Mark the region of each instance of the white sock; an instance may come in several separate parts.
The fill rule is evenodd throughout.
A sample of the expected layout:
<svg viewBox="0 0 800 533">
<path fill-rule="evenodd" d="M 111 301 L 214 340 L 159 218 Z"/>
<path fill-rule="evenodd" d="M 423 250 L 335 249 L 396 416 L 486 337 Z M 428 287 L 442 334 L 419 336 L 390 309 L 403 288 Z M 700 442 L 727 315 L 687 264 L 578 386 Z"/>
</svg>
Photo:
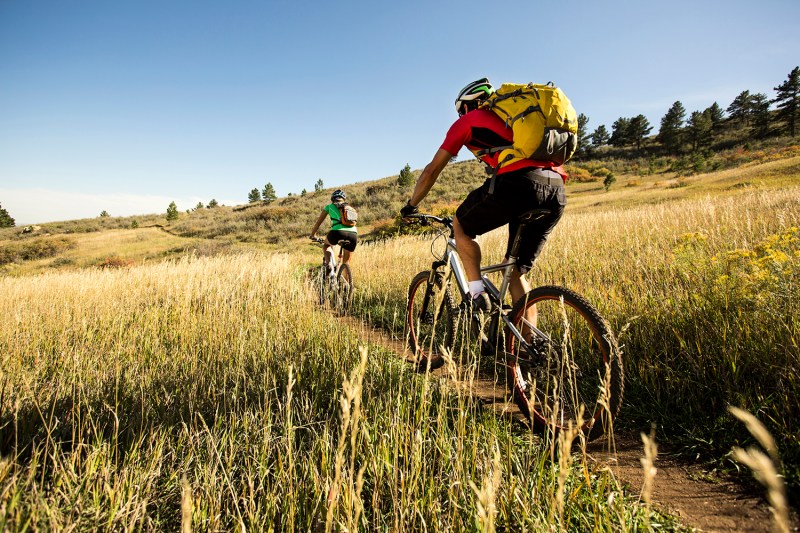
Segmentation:
<svg viewBox="0 0 800 533">
<path fill-rule="evenodd" d="M 485 292 L 485 289 L 482 280 L 477 280 L 475 281 L 469 281 L 469 291 L 473 299 L 477 297 L 481 294 Z"/>
</svg>

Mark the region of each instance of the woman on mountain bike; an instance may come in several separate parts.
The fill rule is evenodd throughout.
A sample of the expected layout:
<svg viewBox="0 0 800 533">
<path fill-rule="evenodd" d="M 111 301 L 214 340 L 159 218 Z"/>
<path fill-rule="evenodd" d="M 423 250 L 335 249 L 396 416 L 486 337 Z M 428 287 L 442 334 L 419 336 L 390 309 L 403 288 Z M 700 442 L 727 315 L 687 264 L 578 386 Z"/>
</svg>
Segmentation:
<svg viewBox="0 0 800 533">
<path fill-rule="evenodd" d="M 331 228 L 324 241 L 323 251 L 324 255 L 324 262 L 327 267 L 330 263 L 331 251 L 331 247 L 341 241 L 348 241 L 341 244 L 344 251 L 342 262 L 348 264 L 357 244 L 357 229 L 355 225 L 351 226 L 344 224 L 342 213 L 345 207 L 347 197 L 344 191 L 337 189 L 331 194 L 331 202 L 324 207 L 310 233 L 311 240 L 318 240 L 316 233 L 326 217 L 330 216 L 332 224 Z"/>
</svg>

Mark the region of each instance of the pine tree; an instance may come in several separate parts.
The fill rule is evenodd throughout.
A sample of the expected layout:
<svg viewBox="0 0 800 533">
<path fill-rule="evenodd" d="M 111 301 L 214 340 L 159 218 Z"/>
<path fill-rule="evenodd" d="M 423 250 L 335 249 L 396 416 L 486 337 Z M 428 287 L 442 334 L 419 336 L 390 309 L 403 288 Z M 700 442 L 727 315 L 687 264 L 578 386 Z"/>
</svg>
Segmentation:
<svg viewBox="0 0 800 533">
<path fill-rule="evenodd" d="M 631 119 L 620 117 L 612 125 L 612 132 L 608 142 L 613 146 L 623 147 L 631 142 L 631 137 L 629 132 Z"/>
<path fill-rule="evenodd" d="M 711 113 L 707 109 L 705 112 L 693 111 L 686 126 L 686 132 L 688 139 L 692 146 L 692 151 L 696 151 L 710 142 L 710 134 L 712 127 Z"/>
<path fill-rule="evenodd" d="M 166 221 L 173 221 L 179 219 L 179 213 L 176 205 L 173 200 L 169 205 L 166 214 Z"/>
<path fill-rule="evenodd" d="M 106 210 L 102 210 L 99 216 L 102 218 L 105 218 L 110 216 L 108 212 Z"/>
<path fill-rule="evenodd" d="M 608 144 L 609 140 L 609 133 L 604 125 L 601 125 L 590 135 L 593 148 L 594 147 L 599 147 Z"/>
<path fill-rule="evenodd" d="M 652 128 L 645 116 L 640 114 L 630 119 L 629 128 L 629 133 L 631 140 L 635 145 L 637 151 L 640 150 L 645 137 L 651 132 Z"/>
<path fill-rule="evenodd" d="M 323 190 L 324 188 L 324 184 L 322 179 L 318 179 L 314 186 L 315 192 L 319 192 Z"/>
<path fill-rule="evenodd" d="M 210 200 L 207 206 L 209 208 L 213 208 L 218 206 L 218 202 L 214 199 Z"/>
<path fill-rule="evenodd" d="M 752 97 L 747 89 L 740 93 L 734 100 L 727 109 L 729 116 L 732 121 L 741 125 L 749 125 L 752 111 Z"/>
<path fill-rule="evenodd" d="M 0 228 L 9 227 L 15 227 L 15 219 L 10 216 L 7 210 L 0 205 Z"/>
<path fill-rule="evenodd" d="M 770 102 L 766 95 L 762 93 L 758 93 L 752 96 L 751 107 L 752 105 L 752 122 L 754 129 L 754 134 L 759 138 L 764 138 L 769 135 L 770 117 L 770 113 L 769 108 Z"/>
<path fill-rule="evenodd" d="M 250 191 L 248 198 L 249 203 L 253 203 L 257 202 L 261 200 L 261 195 L 260 191 L 256 188 L 255 188 Z"/>
<path fill-rule="evenodd" d="M 724 118 L 724 112 L 717 102 L 714 102 L 711 106 L 704 111 L 704 113 L 708 113 L 712 126 L 711 132 L 712 136 L 716 135 L 721 131 Z"/>
<path fill-rule="evenodd" d="M 410 168 L 410 164 L 406 164 L 399 174 L 397 181 L 398 186 L 402 188 L 406 188 L 410 186 L 413 182 L 413 175 Z"/>
<path fill-rule="evenodd" d="M 796 134 L 798 118 L 800 118 L 800 67 L 795 67 L 790 73 L 786 81 L 774 89 L 777 91 L 777 97 L 771 102 L 776 103 L 778 119 L 782 121 L 786 130 L 793 138 Z"/>
<path fill-rule="evenodd" d="M 616 178 L 613 173 L 609 173 L 605 178 L 603 182 L 604 187 L 607 193 L 609 191 L 612 185 L 616 182 Z"/>
<path fill-rule="evenodd" d="M 267 205 L 277 199 L 277 195 L 275 190 L 270 181 L 265 186 L 262 193 L 262 198 Z"/>
<path fill-rule="evenodd" d="M 303 197 L 307 195 L 307 191 L 304 187 L 301 192 L 300 196 Z"/>
<path fill-rule="evenodd" d="M 587 131 L 587 125 L 589 121 L 589 117 L 581 113 L 578 116 L 578 141 L 576 153 L 577 156 L 588 154 L 590 147 L 590 143 L 588 142 L 589 135 Z"/>
<path fill-rule="evenodd" d="M 661 120 L 660 130 L 657 139 L 664 147 L 668 153 L 674 154 L 680 151 L 680 148 L 683 142 L 683 134 L 682 130 L 686 114 L 686 110 L 680 101 L 676 101 Z"/>
</svg>

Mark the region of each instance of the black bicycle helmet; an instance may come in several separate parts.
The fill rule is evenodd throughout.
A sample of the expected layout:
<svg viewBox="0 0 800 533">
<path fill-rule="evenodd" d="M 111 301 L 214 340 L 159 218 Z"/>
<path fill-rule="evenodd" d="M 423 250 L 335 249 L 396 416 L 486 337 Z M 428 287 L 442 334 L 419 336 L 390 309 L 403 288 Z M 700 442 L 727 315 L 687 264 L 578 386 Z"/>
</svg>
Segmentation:
<svg viewBox="0 0 800 533">
<path fill-rule="evenodd" d="M 460 91 L 455 101 L 456 110 L 460 116 L 465 113 L 464 106 L 466 105 L 469 110 L 476 108 L 479 103 L 487 98 L 494 93 L 494 89 L 486 77 L 469 84 Z"/>
<path fill-rule="evenodd" d="M 332 193 L 331 198 L 331 202 L 336 203 L 337 200 L 345 201 L 347 198 L 345 192 L 339 189 L 337 189 Z"/>
</svg>

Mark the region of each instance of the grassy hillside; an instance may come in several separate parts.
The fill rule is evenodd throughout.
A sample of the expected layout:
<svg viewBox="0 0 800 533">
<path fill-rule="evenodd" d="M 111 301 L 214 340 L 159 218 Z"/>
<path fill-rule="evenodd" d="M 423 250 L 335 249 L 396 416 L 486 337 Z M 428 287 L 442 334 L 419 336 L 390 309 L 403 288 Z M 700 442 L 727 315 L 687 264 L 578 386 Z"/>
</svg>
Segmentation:
<svg viewBox="0 0 800 533">
<path fill-rule="evenodd" d="M 159 215 L 135 220 L 106 218 L 47 225 L 26 234 L 19 227 L 0 231 L 2 290 L 0 429 L 0 493 L 7 503 L 0 514 L 0 529 L 16 529 L 28 520 L 44 530 L 70 524 L 177 528 L 181 505 L 189 505 L 195 528 L 224 529 L 263 522 L 314 530 L 332 522 L 349 529 L 363 519 L 370 529 L 463 529 L 480 522 L 480 505 L 494 499 L 502 527 L 535 529 L 549 523 L 578 530 L 597 520 L 636 530 L 651 520 L 671 529 L 676 524 L 621 497 L 619 484 L 578 457 L 558 466 L 547 459 L 559 444 L 537 441 L 483 410 L 473 399 L 410 372 L 379 347 L 367 346 L 367 363 L 361 367 L 358 335 L 312 305 L 303 274 L 321 255 L 304 237 L 330 191 L 273 203 L 197 210 L 169 224 Z M 729 447 L 753 443 L 747 431 L 726 412 L 731 404 L 755 413 L 777 438 L 787 478 L 795 492 L 800 484 L 800 306 L 800 156 L 792 149 L 748 153 L 736 167 L 709 173 L 621 172 L 619 168 L 574 166 L 567 211 L 531 275 L 533 284 L 564 284 L 587 296 L 611 322 L 622 343 L 628 382 L 618 428 L 637 431 L 656 426 L 658 438 L 730 467 Z M 354 257 L 354 314 L 402 337 L 406 285 L 415 273 L 430 266 L 430 236 L 412 236 L 364 244 Z M 346 187 L 368 230 L 392 227 L 394 214 L 408 195 L 391 177 Z M 449 165 L 424 207 L 432 211 L 454 209 L 462 195 L 484 177 L 476 162 Z M 503 230 L 481 237 L 487 261 L 498 260 L 504 248 Z M 602 168 L 614 173 L 617 181 L 606 192 Z"/>
<path fill-rule="evenodd" d="M 98 265 L 109 257 L 117 261 L 139 262 L 191 254 L 210 255 L 254 247 L 278 251 L 306 236 L 336 186 L 319 192 L 281 198 L 268 205 L 261 202 L 230 207 L 203 208 L 180 214 L 178 220 L 170 222 L 161 214 L 133 217 L 106 217 L 28 226 L 35 231 L 24 232 L 22 228 L 0 228 L 0 274 L 18 275 L 69 267 Z M 682 166 L 676 158 L 637 160 L 610 159 L 571 164 L 567 168 L 572 178 L 567 182 L 569 200 L 568 213 L 597 208 L 621 208 L 708 195 L 732 195 L 742 190 L 791 186 L 795 183 L 797 159 L 800 155 L 800 145 L 763 145 L 749 150 L 738 148 L 713 155 L 718 164 L 705 165 L 725 170 L 704 173 Z M 349 199 L 359 210 L 361 240 L 381 238 L 398 232 L 397 212 L 410 195 L 411 187 L 398 187 L 396 175 L 378 180 L 345 185 Z M 421 207 L 432 213 L 452 213 L 467 193 L 487 177 L 483 165 L 473 160 L 448 165 Z M 91 255 L 91 235 L 113 229 L 121 230 L 134 229 L 142 234 L 154 235 L 152 228 L 174 237 L 153 242 L 150 249 L 110 242 L 105 257 Z M 603 180 L 611 172 L 617 179 L 608 191 L 604 186 Z M 73 251 L 62 256 L 61 248 Z M 150 240 L 150 236 L 141 236 L 142 242 Z M 30 248 L 21 255 L 19 248 Z"/>
</svg>

